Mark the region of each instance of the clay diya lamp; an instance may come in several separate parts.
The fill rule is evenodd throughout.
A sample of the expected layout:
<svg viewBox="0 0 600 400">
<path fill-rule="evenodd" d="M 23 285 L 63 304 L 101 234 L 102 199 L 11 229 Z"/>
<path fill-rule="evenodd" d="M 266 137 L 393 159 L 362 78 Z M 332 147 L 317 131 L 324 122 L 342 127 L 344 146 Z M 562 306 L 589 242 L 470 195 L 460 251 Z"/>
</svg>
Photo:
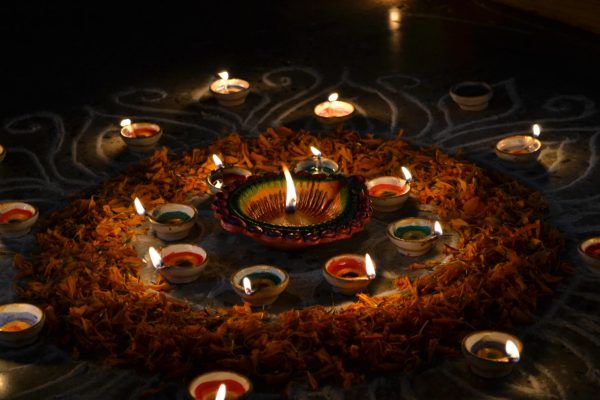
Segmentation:
<svg viewBox="0 0 600 400">
<path fill-rule="evenodd" d="M 252 175 L 252 172 L 242 167 L 229 166 L 225 166 L 217 155 L 213 153 L 212 157 L 216 167 L 207 177 L 207 183 L 209 190 L 212 194 L 215 194 L 235 183 L 242 182 Z"/>
<path fill-rule="evenodd" d="M 594 271 L 600 272 L 600 237 L 591 237 L 581 242 L 578 247 L 578 251 L 582 259 L 589 268 Z"/>
<path fill-rule="evenodd" d="M 26 235 L 30 231 L 31 227 L 35 224 L 39 216 L 37 208 L 30 204 L 22 202 L 0 202 L 0 235 L 6 237 L 18 237 Z"/>
<path fill-rule="evenodd" d="M 3 161 L 6 155 L 6 151 L 4 147 L 1 144 L 0 147 L 0 164 Z"/>
<path fill-rule="evenodd" d="M 332 258 L 327 261 L 323 269 L 323 275 L 326 280 L 332 287 L 334 291 L 347 295 L 352 295 L 366 288 L 372 280 L 376 277 L 375 266 L 368 254 L 364 256 L 355 254 L 343 254 Z"/>
<path fill-rule="evenodd" d="M 497 142 L 495 147 L 496 155 L 502 160 L 524 165 L 535 163 L 541 151 L 542 145 L 541 141 L 538 138 L 542 129 L 538 124 L 534 124 L 532 128 L 533 136 L 523 135 L 515 135 L 504 138 Z"/>
<path fill-rule="evenodd" d="M 151 262 L 155 269 L 169 282 L 178 284 L 191 282 L 197 279 L 205 268 L 208 262 L 208 258 L 206 250 L 198 246 L 187 244 L 175 244 L 163 248 L 160 253 L 152 247 L 148 248 Z"/>
<path fill-rule="evenodd" d="M 221 400 L 226 399 L 230 400 L 237 399 L 241 399 L 247 396 L 252 390 L 252 382 L 246 377 L 237 373 L 228 371 L 213 371 L 198 376 L 192 380 L 188 387 L 189 395 L 196 400 L 213 400 L 217 399 L 217 395 L 223 396 Z M 226 389 L 221 389 L 224 384 Z"/>
<path fill-rule="evenodd" d="M 372 179 L 367 182 L 367 187 L 372 206 L 374 210 L 384 212 L 391 212 L 399 210 L 403 206 L 410 194 L 410 184 L 412 177 L 411 172 L 405 167 L 402 168 L 405 179 L 393 176 L 383 176 Z"/>
<path fill-rule="evenodd" d="M 470 334 L 465 337 L 462 342 L 462 351 L 471 370 L 476 374 L 485 378 L 493 378 L 506 376 L 511 372 L 515 364 L 519 362 L 523 347 L 522 342 L 516 337 L 507 333 L 495 331 L 479 331 Z"/>
<path fill-rule="evenodd" d="M 232 78 L 230 79 L 227 71 L 218 73 L 220 79 L 213 82 L 210 86 L 210 90 L 213 95 L 222 106 L 229 107 L 237 106 L 243 104 L 249 92 L 250 86 L 249 82 L 241 79 Z"/>
<path fill-rule="evenodd" d="M 416 218 L 406 218 L 394 222 L 388 225 L 387 232 L 388 237 L 400 253 L 407 256 L 420 256 L 426 254 L 432 247 L 435 241 L 441 236 L 443 232 L 439 221 L 433 221 L 428 219 Z"/>
<path fill-rule="evenodd" d="M 252 238 L 262 244 L 283 249 L 299 249 L 324 243 L 328 243 L 348 238 L 363 230 L 372 213 L 363 177 L 357 176 L 330 175 L 318 174 L 314 175 L 304 174 L 293 177 L 285 167 L 282 174 L 269 173 L 250 177 L 244 182 L 227 189 L 216 195 L 212 205 L 216 217 L 227 232 L 240 233 Z"/>
<path fill-rule="evenodd" d="M 150 212 L 147 213 L 140 200 L 137 198 L 133 201 L 138 214 L 146 217 L 150 223 L 150 225 L 155 232 L 158 238 L 167 241 L 173 241 L 180 240 L 186 237 L 196 222 L 198 215 L 197 210 L 193 207 L 184 204 L 168 203 L 153 208 Z"/>
<path fill-rule="evenodd" d="M 38 307 L 34 305 L 25 303 L 12 303 L 10 304 L 0 305 L 0 346 L 10 347 L 14 348 L 28 345 L 32 343 L 37 339 L 44 324 L 45 318 L 44 312 Z"/>
<path fill-rule="evenodd" d="M 272 304 L 286 288 L 289 282 L 289 277 L 286 272 L 273 266 L 265 265 L 257 265 L 242 269 L 233 274 L 230 280 L 232 286 L 237 294 L 245 301 L 255 306 L 263 306 Z"/>
<path fill-rule="evenodd" d="M 132 123 L 130 119 L 125 119 L 120 122 L 121 128 L 120 135 L 123 140 L 130 149 L 136 151 L 144 151 L 151 150 L 159 140 L 162 135 L 162 129 L 158 124 L 144 122 Z"/>
<path fill-rule="evenodd" d="M 311 174 L 323 174 L 327 175 L 336 174 L 339 172 L 339 165 L 333 160 L 322 157 L 321 151 L 315 147 L 311 146 L 310 145 L 310 149 L 313 155 L 313 157 L 300 161 L 296 166 L 294 172 L 297 173 L 303 172 Z"/>
<path fill-rule="evenodd" d="M 459 106 L 462 110 L 469 111 L 480 111 L 486 109 L 493 94 L 493 90 L 491 86 L 485 82 L 475 81 L 465 81 L 457 84 L 451 88 L 449 93 L 451 97 Z"/>
<path fill-rule="evenodd" d="M 328 101 L 320 103 L 315 106 L 313 111 L 318 120 L 324 124 L 328 125 L 331 124 L 338 124 L 345 121 L 350 118 L 351 118 L 355 111 L 355 107 L 351 103 L 339 100 L 338 101 L 339 93 L 333 93 L 328 97 Z"/>
</svg>

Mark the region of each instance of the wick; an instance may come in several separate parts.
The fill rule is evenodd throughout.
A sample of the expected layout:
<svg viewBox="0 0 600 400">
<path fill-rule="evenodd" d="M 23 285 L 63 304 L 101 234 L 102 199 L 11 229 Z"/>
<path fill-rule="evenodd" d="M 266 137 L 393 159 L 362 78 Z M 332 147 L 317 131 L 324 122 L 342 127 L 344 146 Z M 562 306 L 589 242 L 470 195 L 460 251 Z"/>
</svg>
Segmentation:
<svg viewBox="0 0 600 400">
<path fill-rule="evenodd" d="M 317 158 L 317 165 L 316 163 L 317 172 L 320 172 L 322 169 L 322 159 L 321 155 L 318 155 Z"/>
</svg>

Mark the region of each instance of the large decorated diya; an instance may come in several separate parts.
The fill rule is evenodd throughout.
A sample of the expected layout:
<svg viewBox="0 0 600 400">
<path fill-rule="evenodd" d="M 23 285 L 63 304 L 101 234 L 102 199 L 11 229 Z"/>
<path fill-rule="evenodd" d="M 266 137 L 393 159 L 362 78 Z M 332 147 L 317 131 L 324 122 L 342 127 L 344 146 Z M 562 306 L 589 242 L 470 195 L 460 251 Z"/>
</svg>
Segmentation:
<svg viewBox="0 0 600 400">
<path fill-rule="evenodd" d="M 600 272 L 600 237 L 596 236 L 584 240 L 579 244 L 578 249 L 580 256 L 587 266 L 593 271 Z"/>
<path fill-rule="evenodd" d="M 211 173 L 207 175 L 207 183 L 209 190 L 212 194 L 215 194 L 234 183 L 238 182 L 245 181 L 247 177 L 251 176 L 252 172 L 245 168 L 241 167 L 224 165 L 223 163 L 217 155 L 213 154 L 212 157 L 216 167 Z"/>
<path fill-rule="evenodd" d="M 208 261 L 208 256 L 206 250 L 199 246 L 187 244 L 170 245 L 162 249 L 159 254 L 153 247 L 150 247 L 149 252 L 152 264 L 166 280 L 172 283 L 186 283 L 191 282 L 197 279 L 205 268 Z"/>
<path fill-rule="evenodd" d="M 509 374 L 512 370 L 515 364 L 519 362 L 523 347 L 522 342 L 516 337 L 507 333 L 495 331 L 478 331 L 470 334 L 465 337 L 462 342 L 462 350 L 469 366 L 474 373 L 482 377 L 489 378 L 501 377 Z"/>
<path fill-rule="evenodd" d="M 542 143 L 538 138 L 541 132 L 541 128 L 538 124 L 534 124 L 532 128 L 532 136 L 524 135 L 514 135 L 506 137 L 497 142 L 495 148 L 497 156 L 502 160 L 525 165 L 535 163 L 541 151 Z"/>
<path fill-rule="evenodd" d="M 402 219 L 389 224 L 387 230 L 387 234 L 392 243 L 397 247 L 398 252 L 407 256 L 420 256 L 425 254 L 430 250 L 434 243 L 442 233 L 441 225 L 437 221 L 421 218 L 411 218 Z"/>
<path fill-rule="evenodd" d="M 271 265 L 256 265 L 239 270 L 232 275 L 230 281 L 232 286 L 238 295 L 245 301 L 257 306 L 271 305 L 287 287 L 289 280 L 289 275 L 284 271 Z"/>
<path fill-rule="evenodd" d="M 373 209 L 377 211 L 386 212 L 390 212 L 398 210 L 404 205 L 409 196 L 411 187 L 410 183 L 412 176 L 408 168 L 402 167 L 402 170 L 405 177 L 404 179 L 394 176 L 383 176 L 372 179 L 367 182 L 368 193 L 371 200 Z"/>
<path fill-rule="evenodd" d="M 298 249 L 348 238 L 363 230 L 372 213 L 365 184 L 365 180 L 362 176 L 321 175 L 300 174 L 295 176 L 290 187 L 283 174 L 271 173 L 259 176 L 251 176 L 244 182 L 235 185 L 216 195 L 212 207 L 223 228 L 231 233 L 240 233 L 254 239 L 260 243 L 283 249 Z M 293 205 L 288 203 L 285 195 L 295 190 Z"/>
<path fill-rule="evenodd" d="M 120 122 L 121 128 L 120 135 L 123 140 L 131 150 L 138 151 L 144 151 L 151 150 L 158 141 L 162 135 L 162 128 L 157 124 L 144 122 L 132 123 L 130 119 L 125 119 Z"/>
<path fill-rule="evenodd" d="M 228 371 L 214 371 L 197 376 L 188 386 L 189 395 L 196 400 L 216 400 L 221 385 L 225 385 L 225 399 L 231 400 L 236 399 L 240 399 L 249 394 L 252 390 L 252 382 L 246 377 L 237 373 Z"/>
<path fill-rule="evenodd" d="M 37 208 L 30 204 L 22 202 L 0 202 L 0 235 L 7 237 L 19 237 L 27 234 L 37 220 L 39 216 Z"/>
<path fill-rule="evenodd" d="M 323 271 L 323 275 L 326 280 L 332 287 L 334 291 L 348 295 L 352 295 L 364 289 L 376 276 L 375 267 L 368 253 L 364 256 L 356 254 L 342 254 L 329 259 L 324 266 Z"/>
<path fill-rule="evenodd" d="M 0 306 L 0 346 L 11 347 L 21 347 L 33 343 L 37 338 L 44 324 L 45 318 L 44 312 L 38 307 L 34 305 L 26 303 L 13 303 Z"/>
</svg>

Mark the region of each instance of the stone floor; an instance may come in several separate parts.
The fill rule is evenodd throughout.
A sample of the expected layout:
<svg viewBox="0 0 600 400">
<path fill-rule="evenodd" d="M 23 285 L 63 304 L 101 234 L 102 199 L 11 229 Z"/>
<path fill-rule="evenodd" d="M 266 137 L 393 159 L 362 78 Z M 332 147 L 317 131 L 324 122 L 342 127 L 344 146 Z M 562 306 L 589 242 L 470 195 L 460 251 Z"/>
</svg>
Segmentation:
<svg viewBox="0 0 600 400">
<path fill-rule="evenodd" d="M 107 5 L 38 6 L 10 5 L 2 25 L 4 83 L 0 143 L 9 152 L 0 166 L 0 199 L 21 199 L 39 206 L 43 213 L 65 204 L 67 194 L 90 189 L 143 157 L 126 150 L 117 133 L 120 118 L 145 119 L 161 123 L 165 132 L 161 143 L 176 152 L 206 144 L 216 137 L 234 130 L 249 136 L 275 125 L 324 130 L 311 114 L 312 107 L 334 90 L 357 105 L 357 115 L 348 124 L 350 128 L 391 138 L 400 128 L 414 145 L 436 144 L 451 153 L 462 147 L 467 157 L 488 168 L 510 175 L 541 191 L 552 207 L 549 218 L 569 238 L 565 256 L 573 261 L 575 273 L 541 309 L 535 324 L 519 332 L 527 350 L 517 370 L 502 382 L 489 382 L 473 376 L 460 359 L 451 359 L 418 373 L 379 377 L 347 392 L 332 386 L 310 393 L 301 381 L 289 387 L 288 396 L 294 399 L 439 399 L 490 398 L 576 399 L 595 398 L 600 387 L 600 301 L 598 272 L 588 270 L 577 258 L 576 242 L 600 231 L 598 152 L 600 148 L 599 80 L 600 44 L 597 37 L 485 1 L 331 0 L 324 2 L 252 2 L 112 8 Z M 185 385 L 127 370 L 110 369 L 89 361 L 74 362 L 49 339 L 19 350 L 0 349 L 0 398 L 136 399 L 150 388 L 167 385 L 155 398 L 186 399 Z M 527 133 L 535 122 L 541 124 L 544 146 L 538 167 L 526 170 L 501 164 L 493 153 L 494 142 L 509 133 Z M 253 89 L 245 105 L 235 109 L 222 109 L 208 94 L 208 85 L 223 68 L 251 82 Z M 450 85 L 465 80 L 485 80 L 495 88 L 489 109 L 481 112 L 461 112 L 447 95 Z M 0 304 L 14 300 L 12 252 L 33 250 L 33 238 L 0 241 Z M 252 398 L 278 398 L 270 393 L 255 393 Z"/>
</svg>

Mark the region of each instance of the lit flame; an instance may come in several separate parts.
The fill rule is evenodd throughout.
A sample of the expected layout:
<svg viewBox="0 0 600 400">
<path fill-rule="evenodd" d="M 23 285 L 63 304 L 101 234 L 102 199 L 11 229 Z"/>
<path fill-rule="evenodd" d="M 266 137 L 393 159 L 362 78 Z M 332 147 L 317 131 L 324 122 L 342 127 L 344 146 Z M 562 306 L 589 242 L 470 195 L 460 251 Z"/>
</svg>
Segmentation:
<svg viewBox="0 0 600 400">
<path fill-rule="evenodd" d="M 215 400 L 225 400 L 226 396 L 226 386 L 223 382 L 219 387 L 219 388 L 216 395 Z"/>
<path fill-rule="evenodd" d="M 212 157 L 213 161 L 217 168 L 218 169 L 223 167 L 223 163 L 219 157 L 215 154 L 213 154 Z"/>
<path fill-rule="evenodd" d="M 320 150 L 313 146 L 310 146 L 310 149 L 313 155 L 317 157 L 321 157 L 322 153 L 321 154 Z"/>
<path fill-rule="evenodd" d="M 412 180 L 412 175 L 408 168 L 407 168 L 403 166 L 402 165 L 401 170 L 404 176 L 407 183 L 410 183 Z"/>
<path fill-rule="evenodd" d="M 163 264 L 161 255 L 160 254 L 154 247 L 150 247 L 149 250 L 149 254 L 152 264 L 156 269 L 160 269 L 163 268 Z"/>
<path fill-rule="evenodd" d="M 120 126 L 123 127 L 130 126 L 132 123 L 133 122 L 129 119 L 123 119 L 122 121 L 121 119 Z"/>
<path fill-rule="evenodd" d="M 215 188 L 220 189 L 223 187 L 223 181 L 219 179 L 215 181 L 214 186 Z"/>
<path fill-rule="evenodd" d="M 297 197 L 293 180 L 291 174 L 289 170 L 286 166 L 282 164 L 283 171 L 286 181 L 286 201 L 285 206 L 286 212 L 294 212 L 296 207 Z"/>
<path fill-rule="evenodd" d="M 337 92 L 336 94 L 335 92 L 329 95 L 328 99 L 329 102 L 333 102 L 337 101 L 339 96 Z"/>
<path fill-rule="evenodd" d="M 146 213 L 146 211 L 142 204 L 140 200 L 136 197 L 134 201 L 134 204 L 137 214 L 144 216 Z"/>
<path fill-rule="evenodd" d="M 436 221 L 434 224 L 434 230 L 437 235 L 441 235 L 443 234 L 443 230 L 439 221 Z"/>
<path fill-rule="evenodd" d="M 221 71 L 223 72 L 219 72 L 218 75 L 221 79 L 227 81 L 229 79 L 229 75 L 227 71 Z"/>
<path fill-rule="evenodd" d="M 539 137 L 539 136 L 541 132 L 541 128 L 538 124 L 534 124 L 532 127 L 533 135 L 535 138 Z"/>
<path fill-rule="evenodd" d="M 508 339 L 505 345 L 505 351 L 511 361 L 519 361 L 520 357 L 520 354 L 518 348 L 514 342 Z"/>
<path fill-rule="evenodd" d="M 250 295 L 254 293 L 254 291 L 252 288 L 251 282 L 249 278 L 248 277 L 244 277 L 242 283 L 243 281 L 244 292 L 245 290 L 246 295 Z"/>
<path fill-rule="evenodd" d="M 376 273 L 374 264 L 369 254 L 367 252 L 365 255 L 365 271 L 368 278 L 368 279 L 372 280 L 376 277 Z"/>
</svg>

